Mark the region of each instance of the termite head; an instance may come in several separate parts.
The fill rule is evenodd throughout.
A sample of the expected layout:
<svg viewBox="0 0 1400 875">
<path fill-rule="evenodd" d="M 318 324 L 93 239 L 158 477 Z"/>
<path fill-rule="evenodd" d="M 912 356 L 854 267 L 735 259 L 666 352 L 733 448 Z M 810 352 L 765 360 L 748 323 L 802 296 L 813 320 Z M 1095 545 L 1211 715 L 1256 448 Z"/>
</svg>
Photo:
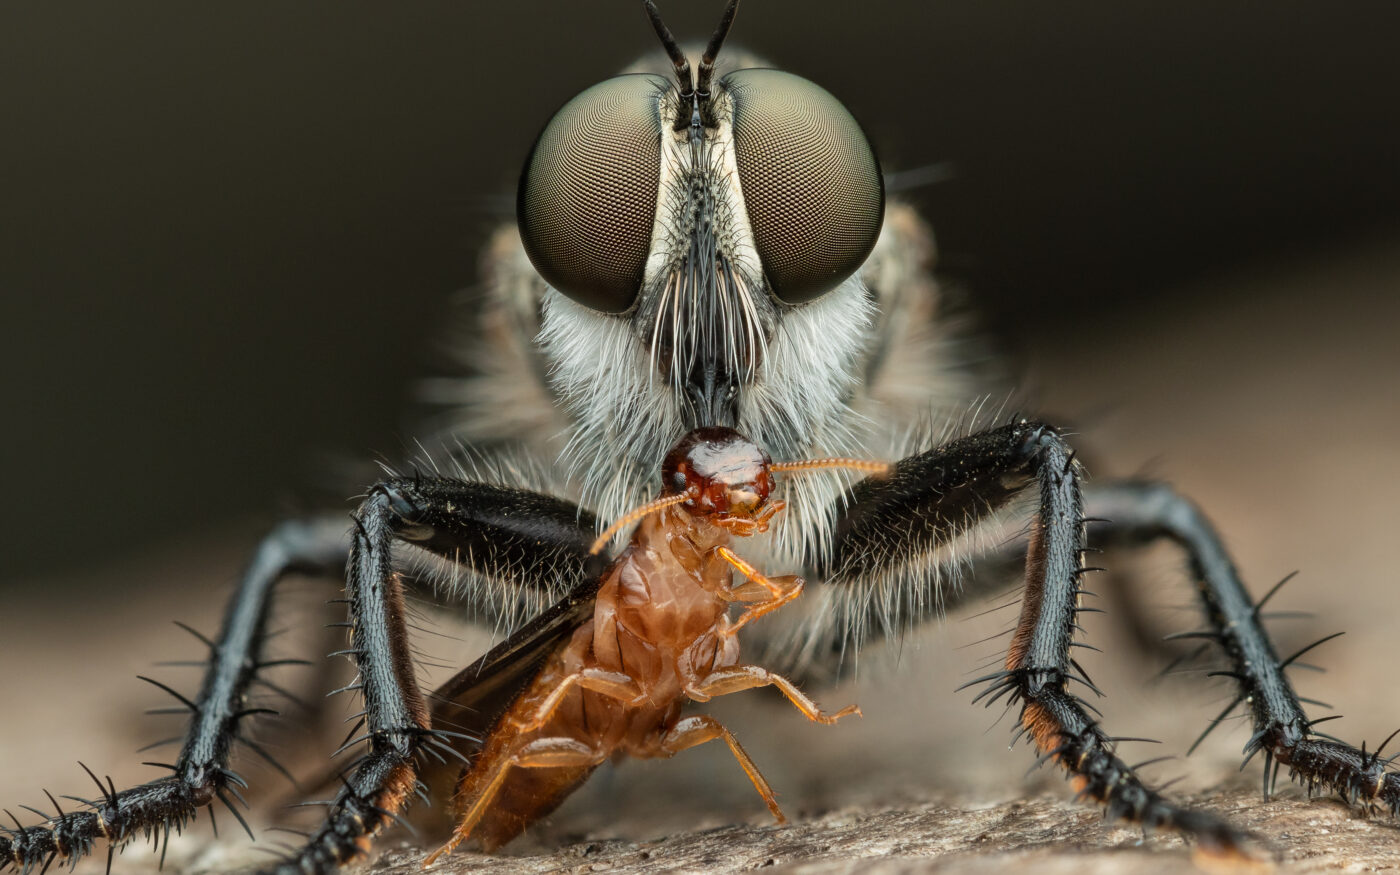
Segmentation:
<svg viewBox="0 0 1400 875">
<path fill-rule="evenodd" d="M 681 506 L 698 515 L 714 516 L 721 525 L 732 519 L 753 520 L 765 506 L 773 488 L 770 457 L 757 445 L 733 429 L 722 427 L 706 427 L 692 430 L 666 456 L 662 468 L 664 496 L 687 495 Z"/>
</svg>

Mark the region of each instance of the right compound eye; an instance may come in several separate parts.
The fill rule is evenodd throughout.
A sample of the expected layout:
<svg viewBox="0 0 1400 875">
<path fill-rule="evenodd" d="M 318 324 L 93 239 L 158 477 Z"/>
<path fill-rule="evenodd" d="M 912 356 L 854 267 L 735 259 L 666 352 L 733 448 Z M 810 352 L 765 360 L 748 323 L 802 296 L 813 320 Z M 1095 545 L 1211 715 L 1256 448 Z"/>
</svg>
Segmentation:
<svg viewBox="0 0 1400 875">
<path fill-rule="evenodd" d="M 547 283 L 580 304 L 602 312 L 620 313 L 632 308 L 640 288 L 653 231 L 660 175 L 660 103 L 671 86 L 665 78 L 644 73 L 614 77 L 586 90 L 565 104 L 546 125 L 526 162 L 518 193 L 518 220 L 524 247 L 533 265 Z"/>
</svg>

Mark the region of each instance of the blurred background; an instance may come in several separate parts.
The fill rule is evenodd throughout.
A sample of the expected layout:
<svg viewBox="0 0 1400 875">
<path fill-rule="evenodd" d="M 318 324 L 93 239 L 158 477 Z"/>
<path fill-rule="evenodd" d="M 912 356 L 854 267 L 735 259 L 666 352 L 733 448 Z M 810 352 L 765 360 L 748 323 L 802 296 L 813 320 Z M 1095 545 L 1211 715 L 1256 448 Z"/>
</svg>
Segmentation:
<svg viewBox="0 0 1400 875">
<path fill-rule="evenodd" d="M 260 528 L 316 496 L 349 497 L 363 485 L 333 480 L 341 459 L 397 458 L 412 437 L 406 390 L 442 363 L 435 344 L 452 295 L 476 282 L 478 251 L 490 229 L 511 217 L 516 173 L 537 131 L 560 103 L 656 46 L 638 3 L 541 1 L 529 3 L 8 3 L 0 8 L 0 375 L 7 498 L 0 506 L 7 558 L 0 576 L 0 665 L 36 659 L 54 670 L 4 678 L 8 701 L 50 702 L 56 677 L 72 684 L 69 702 L 105 714 L 154 702 L 129 675 L 171 654 L 163 627 L 177 617 L 212 628 L 223 596 Z M 732 40 L 828 87 L 865 123 L 888 172 L 921 171 L 943 180 L 908 192 L 938 233 L 941 273 L 978 311 L 980 336 L 1008 356 L 1017 384 L 1078 426 L 1099 475 L 1147 472 L 1177 481 L 1218 519 L 1256 591 L 1302 567 L 1293 606 L 1322 610 L 1316 631 L 1352 630 L 1328 655 L 1338 696 L 1379 712 L 1343 731 L 1352 738 L 1383 736 L 1400 717 L 1400 703 L 1381 708 L 1395 684 L 1366 668 L 1391 643 L 1383 624 L 1399 603 L 1385 549 L 1400 515 L 1396 336 L 1400 326 L 1399 8 L 1388 2 L 902 2 L 748 0 Z M 53 751 L 0 783 L 40 780 L 79 755 L 92 726 L 55 730 L 42 708 L 0 726 L 5 751 L 42 726 Z M 721 4 L 671 1 L 662 8 L 679 36 L 706 37 Z M 1001 789 L 1013 795 L 1029 758 L 1022 752 Z M 99 656 L 109 685 L 76 668 Z M 957 669 L 932 686 L 945 701 Z M 875 774 L 855 757 L 845 771 Z M 980 742 L 1004 750 L 999 730 Z"/>
<path fill-rule="evenodd" d="M 0 434 L 13 499 L 0 504 L 0 528 L 24 545 L 8 554 L 3 580 L 83 566 L 296 501 L 327 454 L 397 456 L 405 443 L 405 386 L 434 367 L 433 346 L 450 294 L 473 284 L 483 235 L 510 216 L 517 171 L 537 131 L 562 101 L 656 46 L 637 2 L 539 3 L 122 3 L 6 4 L 0 12 L 0 327 L 0 383 L 8 425 Z M 1185 283 L 1276 255 L 1323 250 L 1400 226 L 1400 69 L 1393 52 L 1400 10 L 1391 2 L 1152 3 L 850 2 L 758 0 L 742 10 L 733 40 L 827 86 L 864 122 L 890 172 L 942 165 L 952 179 L 911 192 L 939 234 L 942 273 L 966 288 L 989 333 L 1015 354 L 1044 337 L 1075 345 L 1082 319 L 1118 314 L 1126 327 L 1152 323 Z M 678 34 L 703 39 L 720 4 L 672 1 L 665 10 Z M 1328 318 L 1317 316 L 1317 343 L 1335 339 Z"/>
</svg>

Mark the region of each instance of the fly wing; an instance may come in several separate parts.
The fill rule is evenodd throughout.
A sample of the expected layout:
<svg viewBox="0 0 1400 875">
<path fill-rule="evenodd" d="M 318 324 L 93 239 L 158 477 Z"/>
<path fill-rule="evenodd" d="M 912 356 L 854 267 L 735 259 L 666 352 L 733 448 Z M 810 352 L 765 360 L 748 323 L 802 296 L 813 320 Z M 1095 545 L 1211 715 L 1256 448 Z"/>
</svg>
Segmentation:
<svg viewBox="0 0 1400 875">
<path fill-rule="evenodd" d="M 431 726 L 444 732 L 437 740 L 452 747 L 462 759 L 419 758 L 419 778 L 430 788 L 433 810 L 441 816 L 451 815 L 449 800 L 464 761 L 473 761 L 496 724 L 535 675 L 547 657 L 592 615 L 605 568 L 600 567 L 568 594 L 437 689 L 428 699 L 433 706 Z M 334 787 L 341 779 L 342 769 L 330 769 L 315 781 L 299 785 L 297 797 L 284 801 L 288 806 L 308 792 L 313 794 Z"/>
<path fill-rule="evenodd" d="M 431 727 L 442 732 L 438 739 L 450 745 L 461 758 L 440 762 L 420 758 L 420 775 L 430 790 L 434 811 L 450 817 L 453 807 L 450 801 L 457 781 L 464 772 L 464 764 L 474 762 L 497 723 L 537 674 L 549 656 L 566 643 L 578 627 L 592 617 L 597 593 L 604 577 L 602 567 L 571 592 L 438 688 L 429 698 L 432 705 Z M 586 769 L 547 808 L 551 808 L 592 770 Z M 524 821 L 503 831 L 498 845 L 523 828 Z M 484 824 L 482 834 L 492 832 L 490 824 Z"/>
<path fill-rule="evenodd" d="M 445 737 L 469 760 L 480 748 L 480 744 L 550 655 L 593 613 L 595 597 L 602 581 L 600 576 L 593 576 L 563 599 L 546 610 L 438 688 L 429 698 L 433 705 L 432 728 L 474 737 L 476 741 L 451 736 Z"/>
</svg>

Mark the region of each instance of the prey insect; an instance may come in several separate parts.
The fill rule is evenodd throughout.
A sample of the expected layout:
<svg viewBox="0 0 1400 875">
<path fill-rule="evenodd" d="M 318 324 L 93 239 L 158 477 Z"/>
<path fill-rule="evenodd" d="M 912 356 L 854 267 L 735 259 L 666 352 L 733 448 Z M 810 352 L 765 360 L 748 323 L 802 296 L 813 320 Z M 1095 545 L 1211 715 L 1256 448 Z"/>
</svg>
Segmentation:
<svg viewBox="0 0 1400 875">
<path fill-rule="evenodd" d="M 1191 502 L 1164 484 L 1136 481 L 1087 486 L 1066 436 L 1048 423 L 1019 418 L 967 430 L 957 425 L 979 388 L 953 357 L 936 284 L 929 278 L 930 235 L 908 206 L 886 201 L 880 167 L 860 125 L 833 95 L 802 77 L 752 65 L 720 74 L 715 67 L 739 3 L 730 0 L 695 70 L 649 0 L 643 3 L 670 61 L 669 74 L 639 71 L 599 83 L 568 102 L 546 125 L 527 160 L 518 195 L 518 223 L 492 240 L 477 339 L 463 347 L 473 375 L 430 385 L 431 398 L 450 406 L 442 427 L 450 458 L 425 460 L 425 473 L 387 476 L 367 493 L 348 532 L 343 516 L 286 521 L 261 542 L 231 601 L 198 694 L 178 697 L 191 720 L 170 774 L 132 789 L 101 782 L 96 797 L 35 810 L 42 822 L 3 828 L 0 861 L 26 871 L 179 829 L 215 801 L 236 809 L 243 780 L 229 764 L 258 710 L 249 693 L 274 662 L 266 652 L 272 592 L 286 574 L 303 571 L 344 574 L 356 692 L 363 700 L 358 751 L 320 826 L 273 872 L 327 873 L 360 856 L 438 772 L 433 757 L 463 757 L 458 838 L 505 841 L 579 782 L 605 749 L 662 754 L 715 730 L 673 713 L 679 694 L 641 704 L 641 673 L 598 658 L 597 624 L 613 589 L 670 520 L 683 539 L 709 537 L 714 523 L 674 505 L 644 517 L 637 547 L 608 569 L 593 549 L 595 534 L 676 483 L 657 482 L 659 465 L 686 435 L 744 434 L 745 446 L 779 459 L 895 458 L 882 475 L 852 482 L 821 467 L 776 484 L 769 510 L 786 503 L 781 525 L 744 545 L 751 567 L 801 572 L 805 594 L 777 612 L 797 587 L 790 577 L 737 587 L 751 613 L 772 610 L 744 645 L 769 674 L 805 684 L 834 676 L 858 648 L 986 591 L 977 576 L 951 586 L 948 569 L 1023 497 L 1032 505 L 1021 612 L 1001 670 L 982 678 L 978 701 L 1005 702 L 1018 711 L 1018 734 L 1072 777 L 1083 797 L 1129 823 L 1179 832 L 1216 855 L 1247 854 L 1250 836 L 1215 814 L 1181 805 L 1137 776 L 1071 683 L 1090 684 L 1073 657 L 1091 525 L 1098 545 L 1171 540 L 1187 553 L 1205 623 L 1196 635 L 1217 649 L 1236 692 L 1222 717 L 1240 708 L 1253 724 L 1247 755 L 1263 755 L 1267 790 L 1279 766 L 1358 805 L 1400 813 L 1400 778 L 1381 755 L 1317 733 L 1284 671 L 1259 611 L 1212 526 Z M 434 697 L 423 695 L 414 667 L 403 598 L 411 588 L 470 605 L 484 622 L 518 630 Z M 611 731 L 651 722 L 658 738 L 585 738 L 568 719 L 592 707 Z M 668 668 L 667 682 L 692 699 L 725 691 L 704 685 L 725 667 L 716 654 L 707 673 Z M 709 623 L 695 639 L 724 653 L 723 596 L 711 592 Z M 707 573 L 642 576 L 648 581 L 715 582 Z"/>
<path fill-rule="evenodd" d="M 597 538 L 589 553 L 597 554 L 621 526 L 641 520 L 630 544 L 602 575 L 566 600 L 567 608 L 497 648 L 510 658 L 556 641 L 539 670 L 498 721 L 472 765 L 460 777 L 454 799 L 458 822 L 451 841 L 425 859 L 428 865 L 472 836 L 488 851 L 504 844 L 552 809 L 601 763 L 619 752 L 638 757 L 667 757 L 707 741 L 724 740 L 776 819 L 785 821 L 772 789 L 730 731 L 709 715 L 682 717 L 681 704 L 764 686 L 776 686 L 807 719 L 827 725 L 859 711 L 854 705 L 828 715 L 785 678 L 756 665 L 738 664 L 738 633 L 745 625 L 794 601 L 804 589 L 797 576 L 768 578 L 728 549 L 730 538 L 764 533 L 784 503 L 769 503 L 773 471 L 802 471 L 842 467 L 881 472 L 884 466 L 845 459 L 773 465 L 762 450 L 729 428 L 701 428 L 687 436 L 667 455 L 662 468 L 663 496 L 621 519 Z M 505 661 L 492 652 L 439 690 L 435 721 L 471 718 L 452 697 L 492 684 L 491 671 Z M 739 602 L 748 607 L 731 621 L 729 606 Z M 735 570 L 745 578 L 739 586 L 732 584 Z"/>
</svg>

